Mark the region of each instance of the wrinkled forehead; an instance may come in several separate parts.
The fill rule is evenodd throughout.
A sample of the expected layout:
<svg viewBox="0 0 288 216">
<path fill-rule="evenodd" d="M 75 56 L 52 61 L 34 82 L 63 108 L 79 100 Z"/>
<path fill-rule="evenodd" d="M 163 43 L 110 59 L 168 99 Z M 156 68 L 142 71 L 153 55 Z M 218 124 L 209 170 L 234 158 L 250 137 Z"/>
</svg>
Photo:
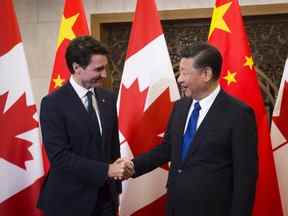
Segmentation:
<svg viewBox="0 0 288 216">
<path fill-rule="evenodd" d="M 108 62 L 108 59 L 106 55 L 100 54 L 93 54 L 90 58 L 90 63 L 99 63 Z"/>
<path fill-rule="evenodd" d="M 195 58 L 193 57 L 182 57 L 180 60 L 179 65 L 179 69 L 187 69 L 191 68 L 190 69 L 194 68 L 195 60 Z"/>
<path fill-rule="evenodd" d="M 106 66 L 108 64 L 108 60 L 107 56 L 99 54 L 94 54 L 96 55 L 92 55 L 90 59 L 90 61 L 88 65 L 89 66 L 97 67 L 100 66 Z"/>
</svg>

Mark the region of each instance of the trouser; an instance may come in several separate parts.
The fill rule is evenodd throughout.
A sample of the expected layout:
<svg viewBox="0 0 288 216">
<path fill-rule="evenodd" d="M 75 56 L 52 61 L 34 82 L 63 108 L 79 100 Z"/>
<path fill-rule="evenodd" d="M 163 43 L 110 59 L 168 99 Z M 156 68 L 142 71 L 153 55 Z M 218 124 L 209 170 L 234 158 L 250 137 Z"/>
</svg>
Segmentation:
<svg viewBox="0 0 288 216">
<path fill-rule="evenodd" d="M 108 184 L 106 184 L 98 190 L 98 199 L 92 214 L 90 215 L 93 216 L 116 216 L 117 211 L 118 209 L 118 205 L 113 199 Z"/>
</svg>

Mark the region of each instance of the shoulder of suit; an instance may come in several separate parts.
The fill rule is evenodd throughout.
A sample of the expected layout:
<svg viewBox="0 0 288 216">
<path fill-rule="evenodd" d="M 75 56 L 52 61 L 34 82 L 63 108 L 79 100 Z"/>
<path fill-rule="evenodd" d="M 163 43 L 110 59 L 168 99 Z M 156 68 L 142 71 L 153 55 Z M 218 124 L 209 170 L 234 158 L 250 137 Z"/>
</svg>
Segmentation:
<svg viewBox="0 0 288 216">
<path fill-rule="evenodd" d="M 230 105 L 232 109 L 235 108 L 233 109 L 246 110 L 252 110 L 252 108 L 244 102 L 233 96 L 223 90 L 220 91 L 222 92 L 218 93 L 222 95 L 222 96 L 226 101 L 226 103 Z"/>
<path fill-rule="evenodd" d="M 66 96 L 69 90 L 69 84 L 67 83 L 65 84 L 61 87 L 48 94 L 41 99 L 44 100 L 56 100 L 60 98 L 65 97 L 65 94 Z M 72 86 L 70 86 L 71 88 L 72 90 Z"/>
</svg>

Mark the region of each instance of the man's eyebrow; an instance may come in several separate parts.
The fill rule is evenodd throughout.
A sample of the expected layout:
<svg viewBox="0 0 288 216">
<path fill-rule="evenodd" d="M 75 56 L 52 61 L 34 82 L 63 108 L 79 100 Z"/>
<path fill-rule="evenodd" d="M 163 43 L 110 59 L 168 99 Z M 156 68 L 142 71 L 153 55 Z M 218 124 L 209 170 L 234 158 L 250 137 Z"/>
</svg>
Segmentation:
<svg viewBox="0 0 288 216">
<path fill-rule="evenodd" d="M 100 67 L 96 67 L 95 70 L 100 71 L 98 70 L 102 70 L 106 67 L 104 66 L 98 66 Z"/>
</svg>

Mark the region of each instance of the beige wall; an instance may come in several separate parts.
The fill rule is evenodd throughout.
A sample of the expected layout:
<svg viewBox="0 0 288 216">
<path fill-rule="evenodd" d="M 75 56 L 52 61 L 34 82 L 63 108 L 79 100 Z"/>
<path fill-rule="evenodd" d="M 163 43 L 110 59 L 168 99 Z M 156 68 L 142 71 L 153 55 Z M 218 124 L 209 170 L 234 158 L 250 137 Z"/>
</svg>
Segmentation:
<svg viewBox="0 0 288 216">
<path fill-rule="evenodd" d="M 161 10 L 186 9 L 193 8 L 202 8 L 213 7 L 215 1 L 213 0 L 156 0 L 158 9 Z M 96 2 L 97 6 L 97 11 L 95 11 L 99 13 L 106 12 L 122 12 L 133 11 L 135 8 L 136 0 L 93 0 Z M 283 3 L 288 2 L 288 0 L 239 0 L 241 6 L 242 5 L 249 5 L 262 4 Z"/>
<path fill-rule="evenodd" d="M 37 106 L 39 106 L 40 100 L 47 92 L 50 76 L 52 70 L 56 45 L 59 23 L 63 8 L 64 0 L 14 0 L 15 8 L 23 40 L 32 82 L 32 85 Z M 90 14 L 95 13 L 100 13 L 123 12 L 133 11 L 137 0 L 82 0 L 86 8 L 87 21 L 90 23 Z M 212 7 L 215 0 L 205 0 L 201 1 L 195 0 L 156 0 L 159 10 L 185 9 L 192 8 L 199 8 Z M 269 4 L 276 3 L 288 3 L 288 0 L 240 0 L 241 5 Z"/>
</svg>

